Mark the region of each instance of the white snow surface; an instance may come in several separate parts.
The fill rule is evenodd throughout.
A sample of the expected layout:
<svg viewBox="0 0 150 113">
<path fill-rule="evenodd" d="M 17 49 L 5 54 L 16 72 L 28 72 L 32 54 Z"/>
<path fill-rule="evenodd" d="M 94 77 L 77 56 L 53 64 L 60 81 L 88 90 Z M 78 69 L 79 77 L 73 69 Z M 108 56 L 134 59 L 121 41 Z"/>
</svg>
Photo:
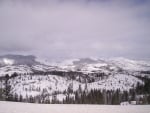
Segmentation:
<svg viewBox="0 0 150 113">
<path fill-rule="evenodd" d="M 115 58 L 109 59 L 109 62 L 111 62 L 115 65 L 121 67 L 126 70 L 139 71 L 145 71 L 150 70 L 150 62 L 148 61 L 140 61 L 132 60 L 121 57 L 117 58 Z"/>
<path fill-rule="evenodd" d="M 39 71 L 48 72 L 46 71 L 56 70 L 57 67 L 56 66 L 44 65 L 33 65 L 31 68 L 35 70 Z"/>
<path fill-rule="evenodd" d="M 149 113 L 150 111 L 150 105 L 128 105 L 124 106 L 116 105 L 75 105 L 71 104 L 67 105 L 63 104 L 62 105 L 58 104 L 38 104 L 28 103 L 10 102 L 0 101 L 0 113 Z"/>
<path fill-rule="evenodd" d="M 2 58 L 4 59 L 0 59 L 0 64 L 6 65 L 10 65 L 14 64 L 14 60 L 6 58 Z"/>
<path fill-rule="evenodd" d="M 115 74 L 117 75 L 112 75 L 107 78 L 108 79 L 99 80 L 98 82 L 94 82 L 89 84 L 89 89 L 102 89 L 111 90 L 115 90 L 120 89 L 122 91 L 130 91 L 128 90 L 136 86 L 137 83 L 144 84 L 141 80 L 131 75 L 119 74 Z"/>
<path fill-rule="evenodd" d="M 11 75 L 15 72 L 19 74 L 30 73 L 32 73 L 32 71 L 30 67 L 26 65 L 13 65 L 9 66 L 5 66 L 0 68 L 0 76 L 5 76 L 7 74 Z"/>
</svg>

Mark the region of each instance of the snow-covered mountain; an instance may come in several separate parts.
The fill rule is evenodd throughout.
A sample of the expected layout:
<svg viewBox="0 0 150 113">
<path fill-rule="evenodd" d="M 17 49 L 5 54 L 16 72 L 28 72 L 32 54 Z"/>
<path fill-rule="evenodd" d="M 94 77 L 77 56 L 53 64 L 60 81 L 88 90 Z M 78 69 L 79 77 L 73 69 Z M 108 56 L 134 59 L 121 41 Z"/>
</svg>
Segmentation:
<svg viewBox="0 0 150 113">
<path fill-rule="evenodd" d="M 14 72 L 18 73 L 19 74 L 23 74 L 34 73 L 36 71 L 44 71 L 42 72 L 50 71 L 50 70 L 55 68 L 55 66 L 51 66 L 42 61 L 38 61 L 36 57 L 31 55 L 27 56 L 19 55 L 3 55 L 5 56 L 0 56 L 0 76 L 5 76 L 7 74 L 11 76 Z"/>
<path fill-rule="evenodd" d="M 26 56 L 20 55 L 2 55 L 4 56 L 0 56 L 0 66 L 13 65 L 32 65 L 37 64 L 39 63 L 35 61 L 35 56 L 30 55 Z"/>
<path fill-rule="evenodd" d="M 122 58 L 118 57 L 120 58 L 106 59 L 99 59 L 93 58 L 95 59 L 91 58 L 73 59 L 63 61 L 57 64 L 56 65 L 62 69 L 65 70 L 76 71 L 80 71 L 84 73 L 88 73 L 97 72 L 95 73 L 102 72 L 106 73 L 113 72 L 117 72 L 122 70 L 123 71 L 131 72 L 148 71 L 150 70 L 150 62 L 148 61 L 137 61 L 124 58 Z"/>
<path fill-rule="evenodd" d="M 98 73 L 103 72 L 108 74 L 113 72 L 114 73 L 120 71 L 134 72 L 145 71 L 150 71 L 150 62 L 146 61 L 139 61 L 131 60 L 123 58 L 104 59 L 89 58 L 73 59 L 69 59 L 59 62 L 51 63 L 47 61 L 39 59 L 34 56 L 30 55 L 29 56 L 17 55 L 3 55 L 5 56 L 0 56 L 0 76 L 7 74 L 12 74 L 13 72 L 22 73 L 34 73 L 34 71 L 41 71 L 45 72 L 54 70 L 57 71 L 72 71 L 81 72 L 86 74 L 91 73 Z"/>
<path fill-rule="evenodd" d="M 116 90 L 118 89 L 122 91 L 128 91 L 133 88 L 138 84 L 145 84 L 139 77 L 150 77 L 150 62 L 146 61 L 138 61 L 121 58 L 106 59 L 92 58 L 72 59 L 66 60 L 59 62 L 48 63 L 48 61 L 40 60 L 33 56 L 11 55 L 0 56 L 0 77 L 3 78 L 7 73 L 10 76 L 9 83 L 12 86 L 11 89 L 12 94 L 16 94 L 21 95 L 25 98 L 30 95 L 34 96 L 41 95 L 44 93 L 51 95 L 57 92 L 57 96 L 58 100 L 62 101 L 66 96 L 66 92 L 70 86 L 73 91 L 77 91 L 80 86 L 82 90 L 90 91 L 91 89 L 106 90 Z M 1 83 L 1 87 L 4 87 L 4 80 L 2 79 Z M 19 76 L 10 77 L 16 72 Z"/>
</svg>

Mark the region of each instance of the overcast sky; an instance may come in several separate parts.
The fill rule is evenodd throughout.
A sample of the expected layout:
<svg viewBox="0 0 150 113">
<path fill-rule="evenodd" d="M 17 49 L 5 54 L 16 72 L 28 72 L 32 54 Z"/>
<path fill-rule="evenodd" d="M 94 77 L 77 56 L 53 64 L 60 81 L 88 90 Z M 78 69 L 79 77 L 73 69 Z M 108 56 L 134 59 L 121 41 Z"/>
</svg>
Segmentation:
<svg viewBox="0 0 150 113">
<path fill-rule="evenodd" d="M 150 59 L 150 0 L 1 0 L 0 3 L 0 55 L 5 54 L 15 53 L 20 54 L 31 54 L 47 58 L 48 59 L 70 58 L 83 57 L 108 57 L 106 58 L 115 57 L 125 57 L 135 59 Z"/>
</svg>

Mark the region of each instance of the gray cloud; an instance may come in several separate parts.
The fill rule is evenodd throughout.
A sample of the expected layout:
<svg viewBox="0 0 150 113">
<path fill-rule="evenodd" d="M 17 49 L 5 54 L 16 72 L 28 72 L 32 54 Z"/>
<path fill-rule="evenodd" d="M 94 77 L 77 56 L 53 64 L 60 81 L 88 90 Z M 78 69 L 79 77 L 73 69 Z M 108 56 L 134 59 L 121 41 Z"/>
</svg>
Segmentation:
<svg viewBox="0 0 150 113">
<path fill-rule="evenodd" d="M 57 58 L 80 57 L 87 57 L 91 56 L 102 57 L 118 57 L 122 56 L 124 57 L 145 59 L 150 58 L 150 50 L 149 52 L 150 44 L 150 9 L 149 11 L 150 2 L 145 0 L 142 2 L 132 1 L 128 0 L 124 1 L 114 0 L 114 2 L 107 0 L 105 3 L 103 0 L 97 1 L 91 1 L 81 0 L 75 1 L 71 0 L 57 1 L 50 0 L 52 1 L 45 0 L 43 1 L 39 0 L 23 1 L 14 0 L 14 1 L 9 0 L 7 1 L 1 1 L 0 6 L 0 54 L 9 53 L 22 53 L 39 55 L 40 56 L 54 59 Z"/>
</svg>

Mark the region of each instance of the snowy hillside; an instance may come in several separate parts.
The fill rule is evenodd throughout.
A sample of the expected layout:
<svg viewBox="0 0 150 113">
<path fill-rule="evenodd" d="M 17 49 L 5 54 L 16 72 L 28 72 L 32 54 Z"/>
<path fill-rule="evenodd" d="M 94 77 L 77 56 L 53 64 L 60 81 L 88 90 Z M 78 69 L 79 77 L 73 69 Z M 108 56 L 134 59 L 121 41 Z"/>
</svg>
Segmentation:
<svg viewBox="0 0 150 113">
<path fill-rule="evenodd" d="M 0 56 L 0 76 L 5 76 L 7 74 L 10 76 L 15 72 L 19 74 L 25 74 L 34 73 L 34 71 L 40 71 L 45 72 L 53 70 L 54 70 L 58 67 L 49 65 L 47 64 L 49 63 L 45 64 L 47 63 L 40 60 L 37 60 L 37 58 L 33 56 L 29 55 L 31 56 L 15 55 L 3 55 L 5 56 Z"/>
<path fill-rule="evenodd" d="M 106 59 L 87 58 L 83 59 L 84 58 L 80 59 L 71 59 L 63 61 L 57 64 L 57 66 L 58 66 L 65 70 L 80 71 L 78 70 L 85 72 L 90 72 L 101 71 L 112 70 L 117 71 L 119 69 L 127 70 L 132 71 L 149 71 L 150 69 L 150 62 L 148 61 L 139 61 L 131 60 L 124 58 L 122 58 L 118 57 L 120 58 Z"/>
<path fill-rule="evenodd" d="M 141 71 L 139 70 L 144 71 L 149 71 L 150 69 L 150 62 L 148 61 L 139 61 L 131 60 L 123 58 L 113 58 L 115 59 L 110 59 L 110 62 L 112 62 L 112 64 L 117 65 L 115 66 L 121 67 L 126 70 L 135 71 Z"/>
<path fill-rule="evenodd" d="M 41 97 L 44 96 L 44 102 L 47 101 L 53 102 L 54 97 L 56 102 L 61 102 L 65 100 L 68 102 L 79 102 L 76 97 L 81 98 L 85 91 L 86 93 L 85 98 L 91 95 L 93 90 L 99 95 L 101 94 L 96 91 L 100 91 L 103 95 L 106 92 L 114 98 L 113 95 L 115 95 L 119 89 L 121 96 L 123 91 L 131 92 L 128 94 L 131 95 L 135 91 L 131 91 L 140 85 L 145 88 L 145 83 L 141 77 L 148 78 L 150 77 L 150 63 L 143 61 L 139 61 L 131 60 L 123 58 L 108 59 L 108 60 L 93 58 L 71 59 L 59 62 L 51 63 L 44 61 L 33 56 L 10 55 L 6 56 L 0 56 L 0 74 L 1 80 L 0 84 L 1 88 L 6 88 L 6 83 L 11 86 L 10 92 L 14 99 L 20 95 L 25 101 L 29 101 L 28 98 L 33 98 L 37 100 L 36 98 L 40 99 L 40 103 L 42 101 Z M 105 96 L 103 103 L 107 104 L 112 103 L 113 99 L 109 103 Z M 4 76 L 8 73 L 9 78 Z M 66 99 L 71 97 L 72 101 Z M 106 91 L 111 91 L 111 95 L 110 93 Z M 15 72 L 15 76 L 12 76 Z M 131 98 L 131 96 L 128 97 Z"/>
<path fill-rule="evenodd" d="M 74 59 L 70 59 L 59 62 L 55 62 L 51 63 L 45 60 L 31 56 L 12 55 L 8 55 L 4 56 L 0 56 L 0 76 L 2 76 L 6 74 L 12 74 L 12 72 L 25 73 L 34 73 L 34 69 L 36 71 L 41 71 L 45 72 L 54 70 L 59 71 L 74 71 L 81 72 L 86 74 L 91 73 L 101 73 L 103 72 L 107 74 L 112 73 L 118 73 L 118 71 L 125 71 L 129 73 L 130 72 L 131 72 L 150 71 L 150 62 L 146 61 L 139 61 L 131 60 L 123 58 L 116 58 L 105 60 L 107 59 L 90 58 Z M 20 70 L 22 71 L 19 71 Z"/>
<path fill-rule="evenodd" d="M 94 82 L 89 84 L 89 88 L 94 89 L 94 88 L 97 89 L 102 89 L 111 90 L 115 90 L 119 89 L 123 91 L 127 90 L 128 91 L 134 87 L 136 87 L 137 83 L 143 84 L 143 82 L 137 78 L 133 76 L 129 75 L 119 74 L 115 75 L 112 75 L 107 78 L 108 79 L 99 80 L 98 82 Z"/>
<path fill-rule="evenodd" d="M 25 98 L 28 94 L 28 96 L 33 95 L 31 96 L 42 95 L 42 93 L 54 94 L 52 93 L 56 92 L 63 93 L 66 89 L 66 92 L 70 84 L 73 84 L 73 89 L 75 92 L 78 88 L 80 83 L 76 81 L 68 80 L 66 78 L 57 76 L 55 75 L 50 75 L 42 76 L 38 75 L 30 76 L 32 75 L 27 75 L 25 76 L 19 76 L 10 80 L 10 84 L 13 86 L 12 91 L 13 94 L 18 93 L 16 94 L 21 95 Z M 46 92 L 43 92 L 44 91 Z"/>
<path fill-rule="evenodd" d="M 0 68 L 0 76 L 5 76 L 7 74 L 11 75 L 16 72 L 16 73 L 21 74 L 28 73 L 32 73 L 32 72 L 31 68 L 26 65 L 10 65 L 12 66 L 8 65 L 10 66 L 5 66 Z"/>
<path fill-rule="evenodd" d="M 64 97 L 63 92 L 67 91 L 69 86 L 72 86 L 73 91 L 77 91 L 80 86 L 82 90 L 85 90 L 87 84 L 87 90 L 96 89 L 104 90 L 102 89 L 110 90 L 114 90 L 119 89 L 123 91 L 127 90 L 128 92 L 131 88 L 135 87 L 138 82 L 141 84 L 143 84 L 143 82 L 135 77 L 134 77 L 130 75 L 117 75 L 111 76 L 107 79 L 99 80 L 98 82 L 86 83 L 88 84 L 78 82 L 78 81 L 73 80 L 69 80 L 66 78 L 55 75 L 48 75 L 44 76 L 36 75 L 32 76 L 31 75 L 27 75 L 23 76 L 20 76 L 13 78 L 9 80 L 10 84 L 13 86 L 11 92 L 13 94 L 17 93 L 18 95 L 22 95 L 24 99 L 27 96 L 33 96 L 42 95 L 42 93 L 46 93 L 51 95 L 55 92 L 58 92 L 58 94 L 62 94 Z M 43 92 L 44 91 L 46 92 Z"/>
</svg>

